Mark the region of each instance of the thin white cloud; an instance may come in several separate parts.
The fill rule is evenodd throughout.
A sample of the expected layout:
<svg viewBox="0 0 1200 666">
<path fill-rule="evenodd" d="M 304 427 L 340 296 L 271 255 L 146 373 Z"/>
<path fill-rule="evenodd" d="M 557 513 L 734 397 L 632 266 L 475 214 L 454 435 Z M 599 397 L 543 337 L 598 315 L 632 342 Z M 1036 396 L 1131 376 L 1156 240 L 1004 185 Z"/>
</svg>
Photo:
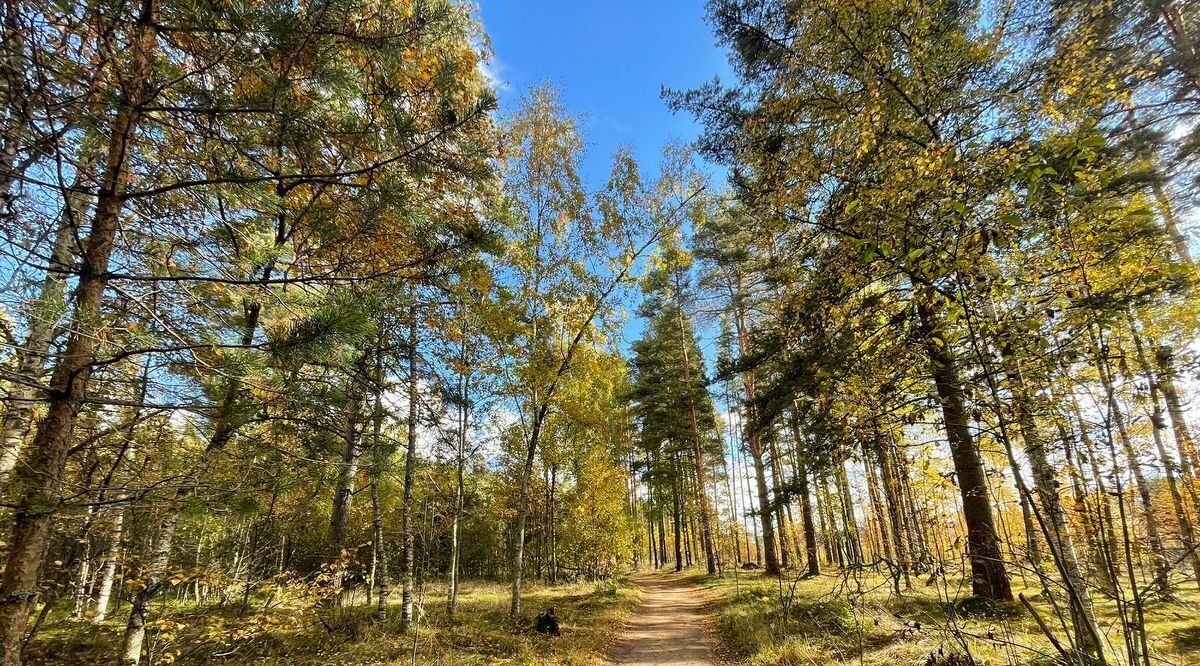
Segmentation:
<svg viewBox="0 0 1200 666">
<path fill-rule="evenodd" d="M 497 56 L 493 55 L 486 59 L 481 59 L 477 66 L 480 73 L 488 84 L 495 92 L 499 93 L 510 89 L 511 83 L 506 79 L 505 74 L 508 68 L 505 65 Z"/>
<path fill-rule="evenodd" d="M 1177 122 L 1171 129 L 1168 134 L 1169 141 L 1180 141 L 1191 133 L 1195 128 L 1198 121 L 1194 120 Z"/>
</svg>

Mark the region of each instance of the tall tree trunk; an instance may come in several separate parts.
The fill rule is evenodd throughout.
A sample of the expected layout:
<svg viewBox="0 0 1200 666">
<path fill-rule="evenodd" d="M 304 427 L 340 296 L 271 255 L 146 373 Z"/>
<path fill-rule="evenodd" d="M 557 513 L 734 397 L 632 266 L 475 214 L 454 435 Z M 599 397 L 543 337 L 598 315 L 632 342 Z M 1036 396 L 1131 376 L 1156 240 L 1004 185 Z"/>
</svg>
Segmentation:
<svg viewBox="0 0 1200 666">
<path fill-rule="evenodd" d="M 533 536 L 537 542 L 537 547 L 534 552 L 534 565 L 535 577 L 539 580 L 545 580 L 544 564 L 546 559 L 546 554 L 548 526 L 548 511 L 543 510 L 540 517 L 542 522 L 540 527 Z M 543 495 L 543 509 L 548 508 L 549 502 L 549 468 L 543 455 L 542 477 Z"/>
<path fill-rule="evenodd" d="M 829 526 L 829 537 L 828 541 L 830 545 L 833 559 L 838 568 L 844 568 L 846 563 L 843 530 L 838 518 L 837 512 L 834 505 L 834 498 L 829 486 L 828 470 L 822 470 L 818 476 L 819 492 L 822 497 L 825 516 Z"/>
<path fill-rule="evenodd" d="M 730 527 L 735 553 L 735 566 L 740 567 L 743 562 L 741 538 L 739 536 L 739 520 L 737 490 L 738 486 L 736 452 L 733 441 L 731 438 L 728 459 L 723 452 L 722 459 L 722 465 L 724 469 L 726 485 L 726 494 L 730 512 Z M 718 425 L 718 436 L 720 436 L 720 429 Z"/>
<path fill-rule="evenodd" d="M 1100 537 L 1103 548 L 1103 559 L 1110 589 L 1115 592 L 1118 588 L 1121 571 L 1117 547 L 1117 534 L 1112 508 L 1111 496 L 1101 470 L 1097 453 L 1087 429 L 1087 425 L 1083 418 L 1077 397 L 1072 390 L 1069 394 L 1072 413 L 1079 428 L 1080 437 L 1089 465 L 1092 481 L 1095 486 L 1094 500 L 1097 518 L 1101 526 Z"/>
<path fill-rule="evenodd" d="M 682 507 L 680 483 L 680 468 L 677 457 L 673 456 L 672 491 L 672 513 L 674 544 L 674 569 L 677 573 L 683 569 L 682 522 Z"/>
<path fill-rule="evenodd" d="M 761 566 L 763 562 L 761 543 L 759 537 L 759 523 L 758 519 L 759 513 L 755 508 L 751 487 L 750 465 L 747 464 L 744 452 L 742 452 L 742 463 L 744 498 L 744 503 L 749 519 L 749 528 L 747 532 L 748 538 L 753 540 L 753 545 L 755 554 L 754 561 Z M 747 553 L 749 553 L 751 542 L 747 541 Z"/>
<path fill-rule="evenodd" d="M 1026 543 L 1027 556 L 1031 563 L 1040 563 L 1043 558 L 1038 537 L 1038 533 L 1030 503 L 1024 495 L 1019 495 L 1018 500 L 1021 511 Z M 1018 468 L 1012 469 L 1013 475 L 1020 475 L 1022 471 Z"/>
<path fill-rule="evenodd" d="M 1149 484 L 1132 443 L 1123 410 L 1117 397 L 1115 382 L 1109 362 L 1106 348 L 1096 335 L 1095 330 L 1089 327 L 1100 377 L 1104 391 L 1110 419 L 1117 432 L 1117 438 L 1127 459 L 1129 468 L 1133 475 L 1135 488 L 1140 502 L 1155 572 L 1154 585 L 1165 599 L 1173 596 L 1172 584 L 1170 580 L 1170 562 L 1160 535 L 1157 516 L 1154 511 Z"/>
<path fill-rule="evenodd" d="M 848 559 L 850 565 L 857 566 L 862 564 L 862 546 L 852 497 L 845 467 L 845 461 L 837 461 L 836 466 L 836 482 L 843 512 L 843 523 L 846 527 Z"/>
<path fill-rule="evenodd" d="M 804 454 L 804 445 L 799 423 L 799 417 L 793 407 L 789 419 L 796 449 L 795 464 L 795 473 L 801 509 L 801 518 L 805 547 L 806 576 L 812 577 L 819 576 L 821 572 L 817 532 L 813 512 L 807 460 Z"/>
<path fill-rule="evenodd" d="M 377 589 L 377 602 L 376 619 L 382 622 L 387 619 L 390 592 L 389 563 L 383 526 L 383 514 L 379 487 L 390 458 L 390 447 L 385 449 L 382 434 L 384 415 L 382 400 L 384 385 L 383 356 L 383 336 L 380 332 L 375 351 L 375 362 L 373 388 L 372 429 L 372 445 L 375 467 L 371 489 L 374 564 L 373 581 Z"/>
<path fill-rule="evenodd" d="M 0 662 L 6 666 L 20 665 L 22 640 L 28 618 L 36 599 L 39 575 L 49 544 L 52 519 L 58 505 L 63 473 L 72 441 L 75 425 L 94 367 L 97 341 L 93 329 L 100 320 L 101 304 L 109 279 L 109 265 L 125 199 L 132 145 L 142 117 L 141 109 L 150 93 L 156 40 L 153 0 L 142 0 L 132 39 L 132 69 L 122 103 L 112 122 L 106 163 L 89 235 L 84 242 L 74 299 L 75 312 L 64 355 L 59 358 L 51 378 L 46 415 L 38 425 L 31 456 L 16 476 L 14 494 L 18 497 L 3 580 L 0 584 Z"/>
<path fill-rule="evenodd" d="M 918 299 L 920 329 L 930 361 L 931 371 L 942 410 L 942 414 L 961 497 L 968 538 L 967 554 L 970 561 L 973 593 L 982 598 L 1010 601 L 1013 597 L 1005 566 L 990 500 L 982 458 L 967 424 L 962 384 L 958 374 L 958 366 L 933 304 L 927 296 Z"/>
<path fill-rule="evenodd" d="M 108 558 L 113 557 L 119 549 L 125 508 L 128 497 L 123 491 L 109 508 L 110 492 L 115 488 L 114 483 L 121 485 L 125 475 L 122 471 L 127 461 L 133 457 L 136 446 L 135 439 L 146 397 L 150 364 L 149 356 L 147 356 L 140 372 L 136 390 L 130 401 L 133 407 L 123 434 L 122 443 L 99 486 L 95 499 L 96 504 L 87 508 L 87 519 L 77 537 L 77 543 L 81 542 L 85 550 L 81 562 L 75 593 L 75 605 L 72 618 L 83 619 L 92 600 L 90 596 L 103 582 L 98 579 L 108 569 L 103 566 Z M 92 529 L 97 519 L 106 515 L 111 511 L 116 511 L 115 529 L 105 550 L 101 551 L 95 564 L 101 565 L 99 572 L 93 572 L 93 563 L 91 557 Z M 86 487 L 91 484 L 92 471 L 89 471 L 80 486 Z M 76 546 L 72 546 L 67 562 L 75 561 Z"/>
<path fill-rule="evenodd" d="M 1076 644 L 1085 656 L 1084 661 L 1098 660 L 1104 662 L 1102 640 L 1086 578 L 1079 561 L 1060 498 L 1059 484 L 1053 467 L 1049 461 L 1044 440 L 1041 436 L 1034 419 L 1029 391 L 1021 368 L 1009 345 L 1001 345 L 1001 353 L 1018 426 L 1030 466 L 1038 502 L 1041 506 L 1044 518 L 1040 517 L 1042 530 L 1060 571 L 1069 599 Z M 1024 482 L 1018 478 L 1018 484 L 1023 490 Z"/>
<path fill-rule="evenodd" d="M 373 579 L 377 589 L 376 608 L 376 619 L 381 622 L 387 620 L 390 587 L 387 552 L 385 546 L 382 509 L 379 490 L 380 476 L 378 472 L 371 483 L 371 494 L 373 526 L 373 541 L 375 557 L 375 562 Z"/>
<path fill-rule="evenodd" d="M 909 560 L 909 545 L 906 537 L 907 533 L 904 527 L 903 511 L 899 480 L 895 468 L 894 458 L 891 454 L 892 442 L 890 436 L 877 433 L 875 455 L 878 460 L 885 501 L 896 560 L 896 567 L 900 575 L 895 577 L 896 586 L 903 579 L 906 589 L 911 589 L 911 566 Z"/>
<path fill-rule="evenodd" d="M 774 436 L 767 439 L 766 446 L 769 455 L 770 475 L 772 494 L 772 512 L 775 518 L 776 538 L 779 556 L 779 564 L 781 568 L 786 569 L 790 567 L 789 531 L 786 519 L 788 513 L 786 500 L 781 491 L 784 483 L 784 476 L 782 472 L 780 456 Z"/>
<path fill-rule="evenodd" d="M 1187 492 L 1194 515 L 1200 521 L 1200 491 L 1197 478 L 1199 474 L 1196 447 L 1189 428 L 1186 422 L 1180 396 L 1175 384 L 1174 352 L 1171 347 L 1164 345 L 1157 348 L 1155 354 L 1158 371 L 1159 386 L 1166 401 L 1182 475 L 1182 484 Z"/>
<path fill-rule="evenodd" d="M 694 400 L 695 383 L 693 383 L 692 364 L 689 347 L 691 338 L 688 334 L 683 316 L 682 306 L 677 302 L 676 307 L 677 320 L 681 343 L 684 380 L 687 387 L 689 418 L 692 435 L 692 453 L 697 481 L 697 498 L 700 504 L 701 540 L 703 544 L 707 571 L 710 576 L 716 573 L 716 563 L 712 545 L 712 522 L 710 502 L 707 494 L 706 467 L 702 449 L 702 437 L 697 415 L 697 406 Z"/>
<path fill-rule="evenodd" d="M 1178 56 L 1178 66 L 1180 70 L 1188 79 L 1195 90 L 1200 93 L 1200 49 L 1197 45 L 1194 33 L 1194 26 L 1189 30 L 1183 12 L 1175 1 L 1169 0 L 1160 4 L 1159 12 L 1167 29 L 1166 34 L 1168 40 Z"/>
<path fill-rule="evenodd" d="M 97 586 L 95 609 L 92 619 L 93 624 L 100 624 L 104 622 L 108 615 L 116 574 L 119 559 L 125 537 L 124 521 L 125 517 L 125 509 L 123 505 L 118 505 L 113 517 L 111 536 L 112 541 L 110 545 L 104 552 L 101 560 L 102 566 L 100 573 L 100 580 Z"/>
<path fill-rule="evenodd" d="M 449 586 L 447 594 L 447 615 L 453 618 L 456 608 L 459 583 L 458 573 L 460 554 L 460 529 L 464 498 L 464 473 L 466 461 L 466 433 L 468 425 L 470 380 L 464 369 L 458 376 L 458 431 L 456 439 L 455 466 L 455 490 L 452 513 L 449 574 Z M 460 360 L 466 368 L 466 335 L 462 338 Z"/>
<path fill-rule="evenodd" d="M 414 548 L 415 526 L 413 519 L 413 494 L 417 456 L 417 434 L 419 410 L 418 373 L 418 313 L 416 287 L 410 287 L 410 295 L 408 348 L 408 412 L 401 528 L 402 532 L 401 552 L 402 574 L 402 603 L 400 624 L 402 631 L 407 631 L 413 620 L 413 598 L 415 553 Z"/>
<path fill-rule="evenodd" d="M 746 394 L 746 403 L 751 425 L 745 438 L 748 442 L 754 468 L 758 499 L 758 515 L 761 520 L 763 558 L 759 561 L 764 562 L 764 574 L 775 577 L 780 571 L 777 536 L 772 520 L 773 510 L 770 490 L 767 485 L 763 446 L 754 414 L 754 407 L 756 384 L 754 376 L 750 373 L 745 373 L 742 381 Z M 737 334 L 739 353 L 747 356 L 750 352 L 749 334 L 746 325 L 744 308 L 739 305 L 735 312 L 734 321 Z"/>
<path fill-rule="evenodd" d="M 655 486 L 647 479 L 646 486 L 646 514 L 650 543 L 650 550 L 655 570 L 662 566 L 665 555 L 659 548 L 657 533 L 655 526 L 656 515 L 661 515 Z M 653 468 L 651 454 L 648 450 L 644 456 L 647 478 Z M 653 460 L 657 460 L 656 454 Z"/>
<path fill-rule="evenodd" d="M 707 486 L 705 465 L 699 441 L 693 441 L 692 452 L 697 475 L 696 490 L 700 506 L 700 535 L 704 553 L 707 573 L 713 576 L 716 572 L 716 560 L 713 547 L 712 532 L 712 519 L 710 501 L 706 490 Z M 695 425 L 695 411 L 693 407 L 692 412 L 692 420 Z M 699 430 L 694 427 L 694 436 L 698 438 Z"/>
<path fill-rule="evenodd" d="M 907 557 L 910 566 L 915 573 L 925 571 L 932 566 L 932 557 L 927 545 L 926 522 L 921 519 L 921 512 L 913 490 L 910 475 L 910 461 L 893 433 L 891 437 L 891 451 L 896 463 L 900 492 L 901 506 L 905 509 L 902 513 L 903 522 L 901 528 L 905 535 L 909 553 Z"/>
<path fill-rule="evenodd" d="M 684 559 L 686 568 L 692 568 L 696 551 L 694 524 L 689 516 L 685 516 L 683 523 Z"/>
<path fill-rule="evenodd" d="M 104 500 L 107 489 L 114 486 L 120 488 L 113 507 L 112 528 L 108 545 L 101 555 L 100 581 L 97 585 L 96 608 L 92 621 L 96 624 L 102 623 L 107 617 L 119 559 L 125 540 L 125 521 L 130 495 L 125 487 L 136 456 L 136 429 L 141 419 L 142 407 L 146 400 L 151 360 L 147 356 L 143 364 L 134 408 L 124 440 L 124 444 L 105 480 L 100 501 Z"/>
<path fill-rule="evenodd" d="M 1192 522 L 1186 510 L 1178 476 L 1180 469 L 1165 445 L 1162 431 L 1167 428 L 1159 396 L 1160 384 L 1149 364 L 1141 338 L 1131 325 L 1131 330 L 1139 364 L 1148 383 L 1151 406 L 1151 418 L 1154 443 L 1162 464 L 1165 478 L 1175 511 L 1186 556 L 1192 567 L 1195 583 L 1200 586 L 1200 552 L 1197 548 L 1195 532 Z"/>
<path fill-rule="evenodd" d="M 652 565 L 654 569 L 658 569 L 660 565 L 654 527 L 654 521 L 651 508 L 646 511 L 646 516 L 648 539 L 649 553 Z"/>
<path fill-rule="evenodd" d="M 142 589 L 134 594 L 118 658 L 118 666 L 136 666 L 140 661 L 142 653 L 148 614 L 151 602 L 163 584 L 166 569 L 169 563 L 173 542 L 175 523 L 172 522 L 161 529 L 150 552 L 149 565 Z"/>
<path fill-rule="evenodd" d="M 530 437 L 522 470 L 520 485 L 520 496 L 515 529 L 515 538 L 512 567 L 513 576 L 510 609 L 510 617 L 514 619 L 520 618 L 521 594 L 526 528 L 530 504 L 530 489 L 535 458 L 544 421 L 549 411 L 549 405 L 544 402 L 539 405 L 535 399 Z"/>
<path fill-rule="evenodd" d="M 864 438 L 861 442 L 864 471 L 871 508 L 871 522 L 875 522 L 876 528 L 873 532 L 872 540 L 877 544 L 872 559 L 878 560 L 881 556 L 885 561 L 894 562 L 896 558 L 892 547 L 891 538 L 888 528 L 888 521 L 885 517 L 885 510 L 876 462 L 877 457 L 871 453 L 872 447 Z"/>
<path fill-rule="evenodd" d="M 1135 664 L 1142 661 L 1142 655 L 1147 654 L 1148 647 L 1145 633 L 1144 590 L 1140 584 L 1137 567 L 1134 561 L 1134 538 L 1125 504 L 1126 493 L 1122 483 L 1121 466 L 1112 425 L 1113 416 L 1110 412 L 1106 419 L 1105 427 L 1110 469 L 1110 477 L 1113 482 L 1118 515 L 1120 519 L 1122 555 L 1124 556 L 1127 588 L 1132 599 L 1133 617 L 1129 616 L 1129 602 L 1125 597 L 1123 586 L 1117 588 L 1116 601 L 1127 650 L 1129 664 Z M 1147 659 L 1145 666 L 1150 666 Z"/>
<path fill-rule="evenodd" d="M 550 465 L 549 499 L 547 508 L 548 520 L 548 544 L 549 548 L 548 559 L 549 581 L 552 586 L 558 583 L 557 572 L 558 568 L 557 551 L 556 519 L 557 463 Z"/>
<path fill-rule="evenodd" d="M 764 574 L 772 576 L 779 574 L 780 568 L 778 556 L 776 532 L 773 517 L 774 511 L 771 500 L 771 493 L 766 480 L 766 473 L 761 442 L 758 433 L 751 433 L 749 437 L 751 456 L 754 464 L 755 478 L 757 489 L 759 509 L 758 513 L 760 526 L 762 533 L 762 546 L 764 562 Z"/>
<path fill-rule="evenodd" d="M 343 435 L 343 450 L 338 465 L 338 471 L 332 503 L 327 544 L 327 560 L 334 568 L 333 584 L 335 604 L 340 606 L 343 590 L 343 579 L 342 568 L 346 563 L 343 557 L 347 524 L 350 516 L 354 487 L 362 452 L 362 414 L 365 395 L 362 384 L 365 379 L 362 372 L 354 372 L 348 378 L 347 403 Z M 355 365 L 360 371 L 367 358 L 365 354 Z"/>
<path fill-rule="evenodd" d="M 1074 510 L 1082 517 L 1090 564 L 1093 572 L 1102 572 L 1102 586 L 1108 581 L 1103 542 L 1101 537 L 1102 527 L 1097 516 L 1093 515 L 1088 499 L 1088 490 L 1077 463 L 1077 442 L 1074 434 L 1063 418 L 1056 413 L 1054 420 L 1064 449 L 1066 468 L 1071 485 Z M 1113 588 L 1105 585 L 1104 590 L 1111 593 Z M 1053 400 L 1061 399 L 1056 396 Z"/>
<path fill-rule="evenodd" d="M 821 546 L 824 553 L 825 562 L 831 565 L 835 564 L 835 558 L 833 548 L 833 539 L 826 509 L 826 501 L 821 491 L 820 478 L 819 473 L 814 473 L 813 477 L 814 481 L 815 503 L 816 514 L 819 522 Z"/>
<path fill-rule="evenodd" d="M 1156 179 L 1150 186 L 1157 206 L 1164 223 L 1164 229 L 1179 260 L 1186 264 L 1192 264 L 1187 238 L 1180 228 L 1179 221 L 1163 183 Z"/>
<path fill-rule="evenodd" d="M 34 103 L 28 85 L 26 61 L 28 57 L 26 51 L 27 33 L 33 30 L 25 19 L 25 8 L 20 0 L 5 0 L 4 7 L 3 38 L 0 42 L 0 80 L 3 105 L 0 109 L 0 183 L 0 216 L 7 216 L 12 186 L 20 177 L 18 165 L 18 156 L 21 152 L 23 142 L 36 144 L 36 139 L 29 136 L 33 122 L 30 111 Z"/>
<path fill-rule="evenodd" d="M 83 191 L 92 178 L 97 156 L 89 152 L 82 157 L 72 188 L 64 193 L 64 207 L 58 221 L 46 273 L 28 318 L 26 340 L 16 352 L 15 380 L 5 401 L 5 411 L 0 423 L 0 488 L 5 485 L 20 456 L 22 446 L 29 429 L 32 412 L 37 396 L 35 388 L 43 379 L 52 341 L 64 314 L 66 289 L 76 256 L 77 234 L 89 204 L 88 196 Z"/>
<path fill-rule="evenodd" d="M 658 533 L 660 560 L 660 566 L 666 566 L 668 555 L 666 539 L 665 512 L 662 501 L 660 501 L 658 511 Z"/>
<path fill-rule="evenodd" d="M 82 542 L 83 553 L 79 558 L 80 565 L 77 573 L 73 591 L 73 607 L 70 617 L 75 620 L 82 619 L 85 615 L 91 601 L 89 589 L 93 578 L 91 549 L 93 540 L 90 534 L 85 534 L 78 539 Z M 85 524 L 89 525 L 94 521 L 96 507 L 88 507 L 88 516 Z"/>
</svg>

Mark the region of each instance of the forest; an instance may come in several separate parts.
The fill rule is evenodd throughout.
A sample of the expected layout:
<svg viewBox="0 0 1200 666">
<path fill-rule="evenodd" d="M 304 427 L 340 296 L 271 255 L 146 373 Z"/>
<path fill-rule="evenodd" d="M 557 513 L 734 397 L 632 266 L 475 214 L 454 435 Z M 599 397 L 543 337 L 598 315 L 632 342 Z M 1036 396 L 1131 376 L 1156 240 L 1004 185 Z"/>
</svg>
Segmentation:
<svg viewBox="0 0 1200 666">
<path fill-rule="evenodd" d="M 1200 664 L 1200 266 L 1200 3 L 1193 0 L 708 0 L 691 4 L 730 67 L 695 85 L 664 78 L 656 104 L 695 123 L 697 134 L 595 155 L 588 121 L 568 100 L 573 80 L 503 92 L 483 14 L 509 0 L 98 0 L 3 0 L 0 69 L 0 664 L 781 664 L 1154 666 Z"/>
</svg>

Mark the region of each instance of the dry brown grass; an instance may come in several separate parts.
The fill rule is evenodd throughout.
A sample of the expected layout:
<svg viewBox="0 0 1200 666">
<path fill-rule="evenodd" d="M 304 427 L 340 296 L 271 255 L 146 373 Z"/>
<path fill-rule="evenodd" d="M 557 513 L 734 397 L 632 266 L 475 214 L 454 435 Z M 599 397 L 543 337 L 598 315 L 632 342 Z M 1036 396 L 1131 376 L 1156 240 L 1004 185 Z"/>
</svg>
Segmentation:
<svg viewBox="0 0 1200 666">
<path fill-rule="evenodd" d="M 153 651 L 147 664 L 187 664 L 218 663 L 235 665 L 393 665 L 558 664 L 582 666 L 601 663 L 627 612 L 636 604 L 637 588 L 627 583 L 578 583 L 553 587 L 529 585 L 524 598 L 525 620 L 517 624 L 508 620 L 509 588 L 505 583 L 464 582 L 455 619 L 445 616 L 443 586 L 426 589 L 418 630 L 402 633 L 398 627 L 399 593 L 394 594 L 391 617 L 385 622 L 375 621 L 362 593 L 345 609 L 320 611 L 285 602 L 265 611 L 240 613 L 240 605 L 200 608 L 181 604 L 156 609 L 157 624 L 147 637 Z M 98 627 L 85 622 L 54 618 L 30 648 L 30 664 L 108 663 L 114 661 L 122 625 L 117 618 Z M 532 617 L 553 605 L 562 624 L 563 636 L 554 639 L 532 630 Z"/>
<path fill-rule="evenodd" d="M 780 604 L 780 581 L 743 573 L 738 580 L 692 576 L 693 581 L 709 589 L 717 598 L 717 623 L 730 650 L 748 665 L 804 665 L 861 664 L 865 666 L 895 666 L 944 662 L 948 655 L 969 653 L 977 664 L 1055 664 L 1057 653 L 1027 611 L 1018 604 L 998 604 L 985 607 L 962 603 L 970 593 L 962 581 L 924 585 L 924 580 L 914 580 L 914 589 L 896 597 L 887 578 L 871 573 L 827 575 L 796 582 L 794 599 L 785 623 Z M 1200 663 L 1200 594 L 1193 585 L 1181 590 L 1177 604 L 1151 603 L 1147 608 L 1147 632 L 1156 664 L 1186 666 Z M 1114 603 L 1097 599 L 1102 629 L 1111 645 L 1111 653 L 1123 657 L 1121 633 Z M 1014 591 L 1026 594 L 1046 619 L 1054 618 L 1050 602 L 1035 588 L 1022 586 L 1017 580 Z M 1065 631 L 1058 626 L 1058 638 L 1065 641 Z M 791 582 L 784 580 L 782 584 L 786 595 Z"/>
</svg>

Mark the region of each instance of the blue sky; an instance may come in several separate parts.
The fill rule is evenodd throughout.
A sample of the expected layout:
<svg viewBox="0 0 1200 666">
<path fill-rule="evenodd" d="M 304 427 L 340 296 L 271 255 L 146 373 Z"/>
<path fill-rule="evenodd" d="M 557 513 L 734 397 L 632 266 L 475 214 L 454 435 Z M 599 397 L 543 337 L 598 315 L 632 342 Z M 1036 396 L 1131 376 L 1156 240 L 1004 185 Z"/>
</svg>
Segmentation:
<svg viewBox="0 0 1200 666">
<path fill-rule="evenodd" d="M 502 111 L 510 110 L 530 87 L 547 81 L 558 88 L 569 111 L 580 117 L 589 149 L 584 176 L 595 186 L 607 177 L 609 158 L 619 145 L 631 145 L 647 173 L 654 173 L 663 144 L 672 140 L 690 142 L 700 131 L 688 113 L 671 114 L 660 95 L 662 86 L 683 89 L 697 86 L 717 75 L 729 81 L 727 62 L 704 19 L 704 0 L 480 0 L 480 12 L 494 49 L 493 74 L 499 79 Z"/>
<path fill-rule="evenodd" d="M 622 145 L 630 145 L 649 179 L 656 175 L 663 146 L 672 141 L 691 143 L 701 130 L 689 113 L 672 114 L 661 95 L 662 88 L 689 89 L 718 76 L 724 81 L 733 81 L 724 50 L 719 48 L 705 18 L 704 0 L 480 0 L 480 13 L 496 54 L 489 73 L 497 80 L 502 114 L 514 109 L 529 88 L 547 82 L 558 88 L 567 110 L 579 118 L 588 148 L 582 174 L 592 188 L 602 187 L 608 176 L 611 156 Z M 624 323 L 621 347 L 626 351 L 644 330 L 644 322 L 634 314 L 638 294 L 634 291 L 624 300 L 628 318 Z M 712 332 L 700 331 L 701 343 L 711 355 Z"/>
</svg>

